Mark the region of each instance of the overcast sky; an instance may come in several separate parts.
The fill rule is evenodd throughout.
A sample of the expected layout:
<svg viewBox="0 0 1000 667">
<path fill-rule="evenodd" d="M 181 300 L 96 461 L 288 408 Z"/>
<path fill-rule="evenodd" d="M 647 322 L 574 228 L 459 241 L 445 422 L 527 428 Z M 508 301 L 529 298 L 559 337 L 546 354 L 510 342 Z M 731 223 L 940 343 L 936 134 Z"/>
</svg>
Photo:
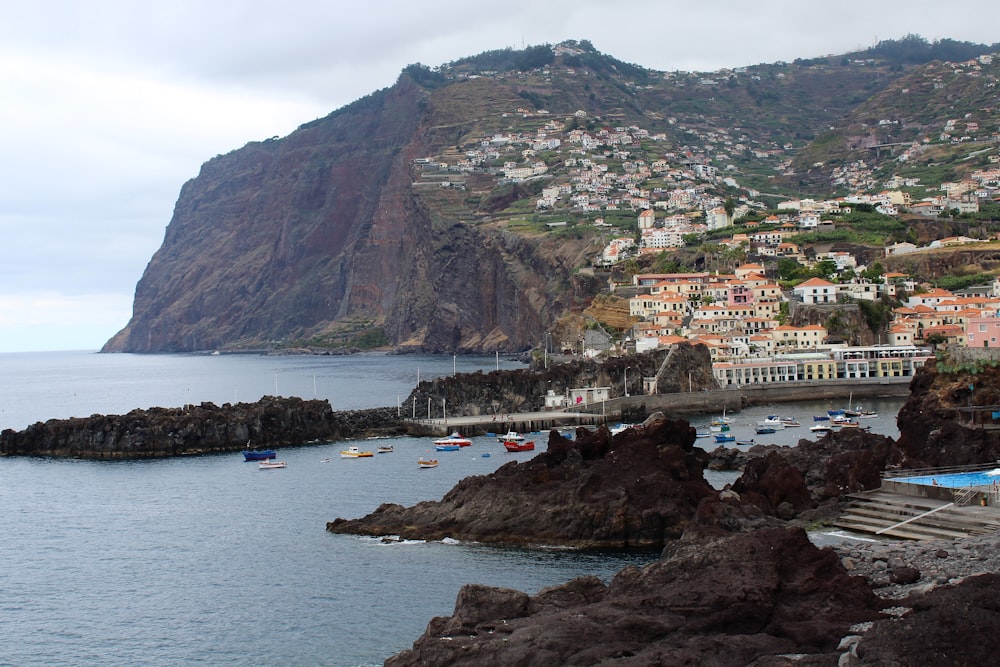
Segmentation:
<svg viewBox="0 0 1000 667">
<path fill-rule="evenodd" d="M 348 2 L 344 0 L 170 0 L 158 4 L 123 0 L 39 0 L 31 2 L 0 1 L 0 248 L 0 351 L 96 349 L 128 322 L 135 285 L 161 241 L 182 183 L 198 174 L 201 163 L 253 141 L 280 135 L 395 81 L 402 67 L 417 62 L 434 66 L 487 50 L 588 38 L 598 49 L 621 60 L 660 70 L 705 70 L 842 53 L 908 34 L 990 43 L 1000 42 L 1000 5 L 977 1 L 837 2 L 710 0 L 698 3 L 667 0 L 510 0 L 500 3 L 441 0 Z"/>
</svg>

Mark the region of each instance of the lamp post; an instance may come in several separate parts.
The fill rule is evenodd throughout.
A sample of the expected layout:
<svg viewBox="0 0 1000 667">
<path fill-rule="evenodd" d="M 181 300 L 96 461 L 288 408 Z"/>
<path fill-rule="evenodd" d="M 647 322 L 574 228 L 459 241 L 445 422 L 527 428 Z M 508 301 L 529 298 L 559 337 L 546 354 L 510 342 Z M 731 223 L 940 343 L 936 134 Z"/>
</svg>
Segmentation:
<svg viewBox="0 0 1000 667">
<path fill-rule="evenodd" d="M 624 393 L 625 397 L 629 397 L 628 385 L 627 374 L 628 367 L 625 367 L 624 372 Z"/>
</svg>

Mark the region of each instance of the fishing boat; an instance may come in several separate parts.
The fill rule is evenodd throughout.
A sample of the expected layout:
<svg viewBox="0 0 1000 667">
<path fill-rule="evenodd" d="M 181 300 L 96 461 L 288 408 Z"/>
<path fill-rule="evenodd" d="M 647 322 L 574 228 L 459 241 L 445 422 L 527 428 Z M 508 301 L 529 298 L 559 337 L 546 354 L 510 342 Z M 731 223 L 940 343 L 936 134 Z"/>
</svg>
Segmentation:
<svg viewBox="0 0 1000 667">
<path fill-rule="evenodd" d="M 535 447 L 534 441 L 505 441 L 503 444 L 507 452 L 515 452 L 533 451 Z"/>
<path fill-rule="evenodd" d="M 775 428 L 768 426 L 763 426 L 758 424 L 755 428 L 755 434 L 772 434 L 776 432 Z"/>
<path fill-rule="evenodd" d="M 248 461 L 260 461 L 277 458 L 275 450 L 269 449 L 263 450 L 244 450 L 243 453 L 245 462 Z"/>
<path fill-rule="evenodd" d="M 780 420 L 785 428 L 792 427 L 796 427 L 801 426 L 801 423 L 797 420 L 791 417 L 779 417 Z"/>
<path fill-rule="evenodd" d="M 810 431 L 818 433 L 829 433 L 833 431 L 833 429 L 830 425 L 824 424 L 817 424 L 810 427 Z"/>
<path fill-rule="evenodd" d="M 457 451 L 461 449 L 461 446 L 457 444 L 436 444 L 435 447 L 436 451 Z"/>
<path fill-rule="evenodd" d="M 814 415 L 812 419 L 816 422 L 824 421 L 828 421 L 831 417 L 828 415 Z"/>
<path fill-rule="evenodd" d="M 261 470 L 265 469 L 269 469 L 286 468 L 286 462 L 282 461 L 273 461 L 269 459 L 258 461 L 258 466 Z"/>
<path fill-rule="evenodd" d="M 345 450 L 341 450 L 340 454 L 341 458 L 357 458 L 372 457 L 374 452 L 368 451 L 363 451 L 358 447 L 352 446 Z"/>
<path fill-rule="evenodd" d="M 736 436 L 728 433 L 719 433 L 715 435 L 715 441 L 718 443 L 736 441 Z"/>
<path fill-rule="evenodd" d="M 440 439 L 434 441 L 435 445 L 443 444 L 446 445 L 456 445 L 460 447 L 469 446 L 472 444 L 471 440 L 462 436 L 456 431 L 444 438 Z"/>
<path fill-rule="evenodd" d="M 738 446 L 751 446 L 755 444 L 753 439 L 748 439 L 750 440 L 736 440 L 735 443 Z"/>
<path fill-rule="evenodd" d="M 438 461 L 435 459 L 427 460 L 420 458 L 422 459 L 418 459 L 418 467 L 422 469 L 425 468 L 433 468 L 438 466 Z"/>
<path fill-rule="evenodd" d="M 388 445 L 386 446 L 378 446 L 376 450 L 378 454 L 391 453 L 395 450 L 393 445 Z"/>
<path fill-rule="evenodd" d="M 504 443 L 510 441 L 524 441 L 524 436 L 512 430 L 505 434 L 497 436 L 498 441 Z"/>
</svg>

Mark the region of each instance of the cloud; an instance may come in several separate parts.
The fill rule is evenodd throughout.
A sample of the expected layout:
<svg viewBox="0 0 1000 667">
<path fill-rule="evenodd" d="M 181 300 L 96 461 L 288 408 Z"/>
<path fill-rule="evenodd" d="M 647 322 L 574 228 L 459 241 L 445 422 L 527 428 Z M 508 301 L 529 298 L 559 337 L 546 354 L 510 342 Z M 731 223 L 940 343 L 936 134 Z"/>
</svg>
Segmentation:
<svg viewBox="0 0 1000 667">
<path fill-rule="evenodd" d="M 706 70 L 843 52 L 910 33 L 992 43 L 1000 9 L 986 2 L 950 1 L 802 3 L 785 0 L 682 2 L 675 0 L 586 0 L 508 1 L 501 5 L 448 0 L 414 2 L 326 0 L 179 0 L 141 4 L 130 0 L 50 1 L 39 3 L 7 3 L 0 26 L 0 128 L 0 180 L 0 235 L 5 253 L 0 268 L 0 290 L 13 296 L 51 292 L 68 300 L 51 302 L 57 314 L 89 293 L 97 300 L 91 311 L 115 318 L 104 326 L 111 334 L 127 322 L 127 314 L 101 306 L 102 294 L 129 301 L 147 261 L 159 246 L 181 187 L 209 159 L 254 141 L 286 133 L 395 81 L 403 67 L 416 61 L 432 67 L 487 50 L 581 39 L 622 60 L 661 70 Z M 13 334 L 0 334 L 0 350 L 18 348 Z M 34 346 L 40 337 L 31 329 L 23 344 Z"/>
</svg>

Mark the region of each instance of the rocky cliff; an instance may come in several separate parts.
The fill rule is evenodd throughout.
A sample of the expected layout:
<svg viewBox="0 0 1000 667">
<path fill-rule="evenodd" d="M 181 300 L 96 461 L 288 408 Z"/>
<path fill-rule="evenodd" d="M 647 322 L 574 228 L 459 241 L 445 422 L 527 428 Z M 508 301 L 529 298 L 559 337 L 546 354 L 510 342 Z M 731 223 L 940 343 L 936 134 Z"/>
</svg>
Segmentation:
<svg viewBox="0 0 1000 667">
<path fill-rule="evenodd" d="M 161 248 L 155 253 L 136 288 L 132 319 L 105 346 L 104 351 L 169 352 L 352 340 L 363 333 L 400 348 L 432 352 L 444 351 L 521 350 L 536 344 L 545 326 L 575 298 L 587 299 L 596 290 L 588 278 L 570 274 L 581 260 L 574 243 L 545 243 L 484 226 L 470 225 L 428 209 L 412 187 L 414 160 L 436 152 L 462 132 L 456 110 L 464 108 L 456 96 L 476 94 L 475 84 L 451 86 L 433 95 L 403 76 L 397 84 L 300 128 L 287 138 L 256 142 L 204 164 L 198 177 L 183 186 Z"/>
</svg>

